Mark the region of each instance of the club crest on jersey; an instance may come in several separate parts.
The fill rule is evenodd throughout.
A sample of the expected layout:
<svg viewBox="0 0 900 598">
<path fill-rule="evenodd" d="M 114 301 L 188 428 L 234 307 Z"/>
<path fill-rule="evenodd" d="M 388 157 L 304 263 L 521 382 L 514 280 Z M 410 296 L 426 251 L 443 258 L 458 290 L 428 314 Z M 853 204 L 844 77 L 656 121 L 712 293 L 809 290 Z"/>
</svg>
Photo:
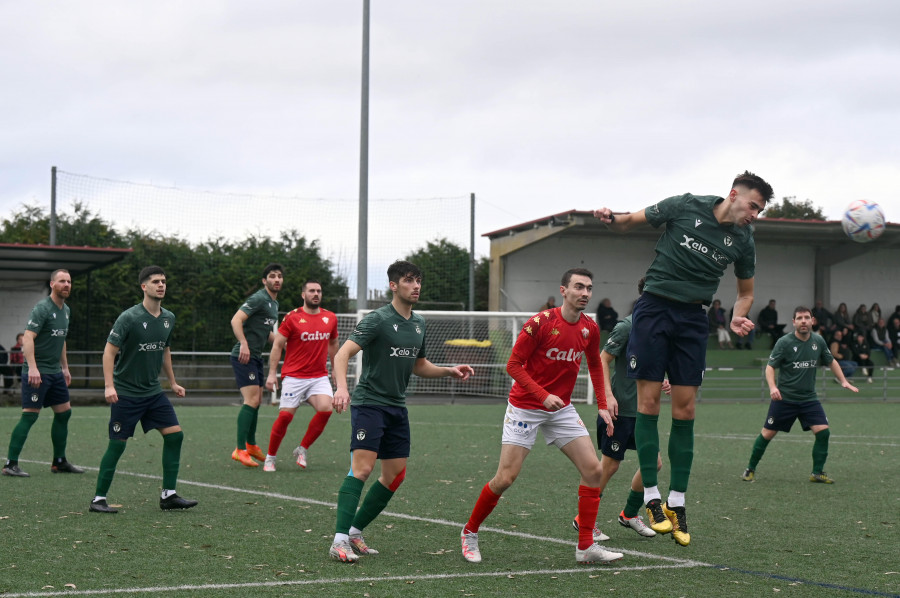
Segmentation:
<svg viewBox="0 0 900 598">
<path fill-rule="evenodd" d="M 817 343 L 812 343 L 811 346 L 812 350 L 817 350 Z"/>
<path fill-rule="evenodd" d="M 148 325 L 148 323 L 146 322 L 141 323 L 143 324 L 143 328 L 146 329 L 147 329 Z"/>
<path fill-rule="evenodd" d="M 168 320 L 164 320 L 164 322 L 163 323 L 165 328 L 168 329 L 170 324 Z"/>
<path fill-rule="evenodd" d="M 398 330 L 398 324 L 394 323 L 396 324 L 393 324 L 393 327 L 396 333 Z"/>
<path fill-rule="evenodd" d="M 57 316 L 56 313 L 53 313 L 52 316 L 55 320 Z"/>
<path fill-rule="evenodd" d="M 326 316 L 322 318 L 322 321 L 326 324 L 330 323 L 329 322 L 329 317 Z"/>
<path fill-rule="evenodd" d="M 793 347 L 793 351 L 796 353 L 798 350 L 798 348 L 797 347 Z"/>
<path fill-rule="evenodd" d="M 729 246 L 729 247 L 733 245 L 733 239 L 730 235 L 726 235 L 723 240 L 725 246 Z"/>
<path fill-rule="evenodd" d="M 356 435 L 355 435 L 357 440 L 360 441 L 364 440 L 366 437 L 366 433 L 365 429 L 361 429 L 357 430 Z"/>
<path fill-rule="evenodd" d="M 585 327 L 584 326 L 581 330 L 581 331 L 583 338 L 588 338 L 589 334 L 589 330 Z"/>
<path fill-rule="evenodd" d="M 421 334 L 421 331 L 419 326 L 417 324 L 415 327 L 415 330 L 417 334 Z"/>
</svg>

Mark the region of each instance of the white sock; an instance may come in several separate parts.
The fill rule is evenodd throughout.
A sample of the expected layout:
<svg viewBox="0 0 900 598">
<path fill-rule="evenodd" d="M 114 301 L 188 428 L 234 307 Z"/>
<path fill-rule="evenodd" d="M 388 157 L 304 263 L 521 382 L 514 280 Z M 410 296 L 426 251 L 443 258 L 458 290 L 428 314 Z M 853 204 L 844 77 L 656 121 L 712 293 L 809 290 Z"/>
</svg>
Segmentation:
<svg viewBox="0 0 900 598">
<path fill-rule="evenodd" d="M 349 538 L 348 534 L 339 533 L 335 533 L 333 543 L 344 542 L 349 540 Z"/>
<path fill-rule="evenodd" d="M 266 460 L 270 460 L 274 461 L 276 458 L 276 456 L 275 455 L 267 454 L 266 456 Z"/>
<path fill-rule="evenodd" d="M 349 535 L 352 536 L 357 536 L 361 535 L 361 530 L 352 526 L 351 526 L 349 530 Z"/>
<path fill-rule="evenodd" d="M 685 496 L 684 492 L 670 491 L 670 493 L 667 502 L 668 507 L 681 507 L 685 506 Z"/>
<path fill-rule="evenodd" d="M 644 487 L 644 500 L 645 504 L 655 499 L 661 499 L 661 495 L 657 485 L 652 487 Z"/>
<path fill-rule="evenodd" d="M 97 502 L 102 500 L 106 500 L 106 496 L 95 496 L 92 502 Z"/>
<path fill-rule="evenodd" d="M 168 490 L 164 489 L 161 494 L 161 499 L 166 499 L 175 494 L 176 494 L 175 490 Z"/>
</svg>

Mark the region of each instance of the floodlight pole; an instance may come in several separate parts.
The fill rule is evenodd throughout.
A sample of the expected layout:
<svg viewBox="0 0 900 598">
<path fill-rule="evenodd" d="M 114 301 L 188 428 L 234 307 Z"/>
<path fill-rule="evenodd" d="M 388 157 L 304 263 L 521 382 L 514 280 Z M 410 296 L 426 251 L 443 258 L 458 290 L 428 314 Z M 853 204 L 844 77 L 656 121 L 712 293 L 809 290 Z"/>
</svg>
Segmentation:
<svg viewBox="0 0 900 598">
<path fill-rule="evenodd" d="M 468 295 L 469 311 L 475 311 L 475 239 L 475 193 L 470 193 L 470 245 L 469 268 L 469 291 Z"/>
<path fill-rule="evenodd" d="M 361 118 L 360 151 L 358 239 L 357 298 L 357 309 L 366 309 L 368 292 L 367 277 L 368 200 L 368 150 L 369 98 L 369 36 L 370 0 L 363 0 L 363 28 Z"/>
</svg>

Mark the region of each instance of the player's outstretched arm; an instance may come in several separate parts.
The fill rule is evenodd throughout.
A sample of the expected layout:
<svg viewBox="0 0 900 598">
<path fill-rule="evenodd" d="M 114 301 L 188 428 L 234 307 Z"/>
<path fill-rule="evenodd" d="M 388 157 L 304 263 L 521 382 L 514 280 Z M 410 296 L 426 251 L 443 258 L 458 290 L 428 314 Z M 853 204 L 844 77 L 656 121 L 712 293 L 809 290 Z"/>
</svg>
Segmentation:
<svg viewBox="0 0 900 598">
<path fill-rule="evenodd" d="M 766 366 L 765 374 L 766 380 L 769 388 L 771 400 L 782 400 L 782 396 L 779 389 L 777 387 L 775 379 L 775 369 L 770 365 Z"/>
<path fill-rule="evenodd" d="M 604 207 L 593 211 L 593 215 L 612 230 L 616 232 L 626 232 L 639 226 L 647 224 L 645 210 L 641 210 L 637 212 L 625 213 L 615 213 L 609 208 Z"/>
<path fill-rule="evenodd" d="M 420 377 L 427 378 L 438 378 L 451 376 L 462 380 L 466 380 L 474 374 L 473 368 L 468 365 L 461 365 L 445 367 L 437 366 L 432 363 L 425 358 L 418 358 L 413 369 L 414 374 Z"/>
<path fill-rule="evenodd" d="M 110 404 L 116 403 L 118 399 L 113 380 L 113 374 L 116 356 L 119 352 L 119 347 L 107 342 L 104 351 L 102 359 L 103 370 L 105 391 L 104 392 L 106 402 Z"/>
<path fill-rule="evenodd" d="M 754 279 L 739 279 L 737 281 L 737 297 L 734 305 L 733 314 L 733 318 L 730 324 L 731 330 L 737 335 L 742 337 L 747 335 L 753 330 L 755 326 L 752 320 L 747 317 L 753 302 L 754 296 Z"/>
<path fill-rule="evenodd" d="M 163 353 L 163 361 L 162 368 L 170 384 L 171 388 L 177 397 L 184 397 L 186 393 L 185 388 L 177 384 L 172 363 L 171 352 L 169 347 L 166 347 Z"/>
<path fill-rule="evenodd" d="M 849 382 L 844 375 L 841 369 L 837 359 L 834 359 L 829 366 L 831 371 L 835 376 L 840 383 L 843 388 L 850 390 L 853 392 L 859 392 L 857 387 L 849 383 Z"/>
<path fill-rule="evenodd" d="M 249 363 L 250 356 L 249 347 L 243 329 L 244 323 L 250 316 L 246 313 L 239 309 L 234 315 L 231 321 L 231 327 L 234 335 L 240 345 L 238 361 L 243 364 Z"/>
<path fill-rule="evenodd" d="M 333 408 L 337 413 L 341 413 L 349 406 L 350 400 L 347 381 L 347 375 L 349 360 L 357 354 L 362 348 L 358 343 L 347 339 L 335 355 L 333 362 L 333 377 L 335 382 L 336 388 L 333 399 Z"/>
</svg>

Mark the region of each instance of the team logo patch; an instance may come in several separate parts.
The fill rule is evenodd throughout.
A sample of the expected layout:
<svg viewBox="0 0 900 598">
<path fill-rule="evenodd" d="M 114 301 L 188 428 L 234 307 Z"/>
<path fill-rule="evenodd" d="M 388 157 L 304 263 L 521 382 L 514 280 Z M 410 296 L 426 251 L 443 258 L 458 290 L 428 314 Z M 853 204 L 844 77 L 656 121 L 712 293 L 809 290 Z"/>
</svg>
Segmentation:
<svg viewBox="0 0 900 598">
<path fill-rule="evenodd" d="M 304 323 L 308 322 L 303 318 L 300 318 L 299 321 L 300 323 Z"/>
<path fill-rule="evenodd" d="M 322 318 L 322 321 L 326 324 L 330 323 L 329 322 L 329 317 L 326 316 Z"/>
<path fill-rule="evenodd" d="M 614 452 L 619 452 L 621 448 L 621 444 L 617 441 L 613 441 L 610 446 L 610 449 Z"/>
<path fill-rule="evenodd" d="M 421 334 L 421 331 L 419 326 L 417 324 L 415 327 L 415 330 L 417 334 Z"/>
<path fill-rule="evenodd" d="M 630 357 L 629 363 L 629 367 L 631 370 L 635 370 L 637 366 L 637 362 L 635 354 Z"/>
<path fill-rule="evenodd" d="M 33 403 L 37 403 L 39 399 L 39 397 L 37 393 L 33 393 L 30 398 L 30 399 Z"/>
<path fill-rule="evenodd" d="M 529 325 L 530 326 L 525 326 L 524 329 L 527 334 L 531 335 L 533 334 L 533 330 L 531 326 Z"/>
<path fill-rule="evenodd" d="M 398 330 L 398 324 L 393 324 L 393 327 L 396 333 Z"/>
<path fill-rule="evenodd" d="M 537 315 L 532 318 L 534 322 L 539 324 L 541 320 L 540 319 L 540 315 Z"/>
<path fill-rule="evenodd" d="M 144 329 L 147 329 L 148 325 L 147 321 L 142 323 Z"/>
<path fill-rule="evenodd" d="M 252 381 L 256 379 L 256 377 L 255 373 L 250 373 L 248 377 L 250 381 L 251 380 Z"/>
<path fill-rule="evenodd" d="M 114 433 L 120 433 L 122 429 L 122 425 L 118 422 L 114 422 L 112 426 L 112 429 Z"/>
<path fill-rule="evenodd" d="M 359 429 L 356 433 L 356 437 L 357 441 L 361 441 L 365 439 L 366 437 L 366 431 L 363 429 Z"/>
<path fill-rule="evenodd" d="M 700 219 L 696 219 L 695 224 L 695 228 L 697 228 L 702 225 L 702 220 Z"/>
<path fill-rule="evenodd" d="M 730 236 L 725 236 L 723 240 L 725 246 L 729 246 L 729 247 L 733 245 L 733 238 Z"/>
<path fill-rule="evenodd" d="M 773 417 L 769 417 L 768 419 L 767 417 L 767 424 L 771 425 L 774 424 L 774 419 Z"/>
<path fill-rule="evenodd" d="M 585 327 L 584 326 L 581 330 L 581 331 L 583 338 L 588 338 L 589 334 L 589 330 Z"/>
<path fill-rule="evenodd" d="M 817 350 L 817 343 L 812 343 L 811 346 L 812 350 Z"/>
<path fill-rule="evenodd" d="M 555 328 L 553 328 L 550 332 L 551 335 L 556 335 L 560 334 L 559 330 Z"/>
<path fill-rule="evenodd" d="M 169 321 L 165 319 L 163 323 L 165 328 L 168 329 L 169 327 Z"/>
</svg>

